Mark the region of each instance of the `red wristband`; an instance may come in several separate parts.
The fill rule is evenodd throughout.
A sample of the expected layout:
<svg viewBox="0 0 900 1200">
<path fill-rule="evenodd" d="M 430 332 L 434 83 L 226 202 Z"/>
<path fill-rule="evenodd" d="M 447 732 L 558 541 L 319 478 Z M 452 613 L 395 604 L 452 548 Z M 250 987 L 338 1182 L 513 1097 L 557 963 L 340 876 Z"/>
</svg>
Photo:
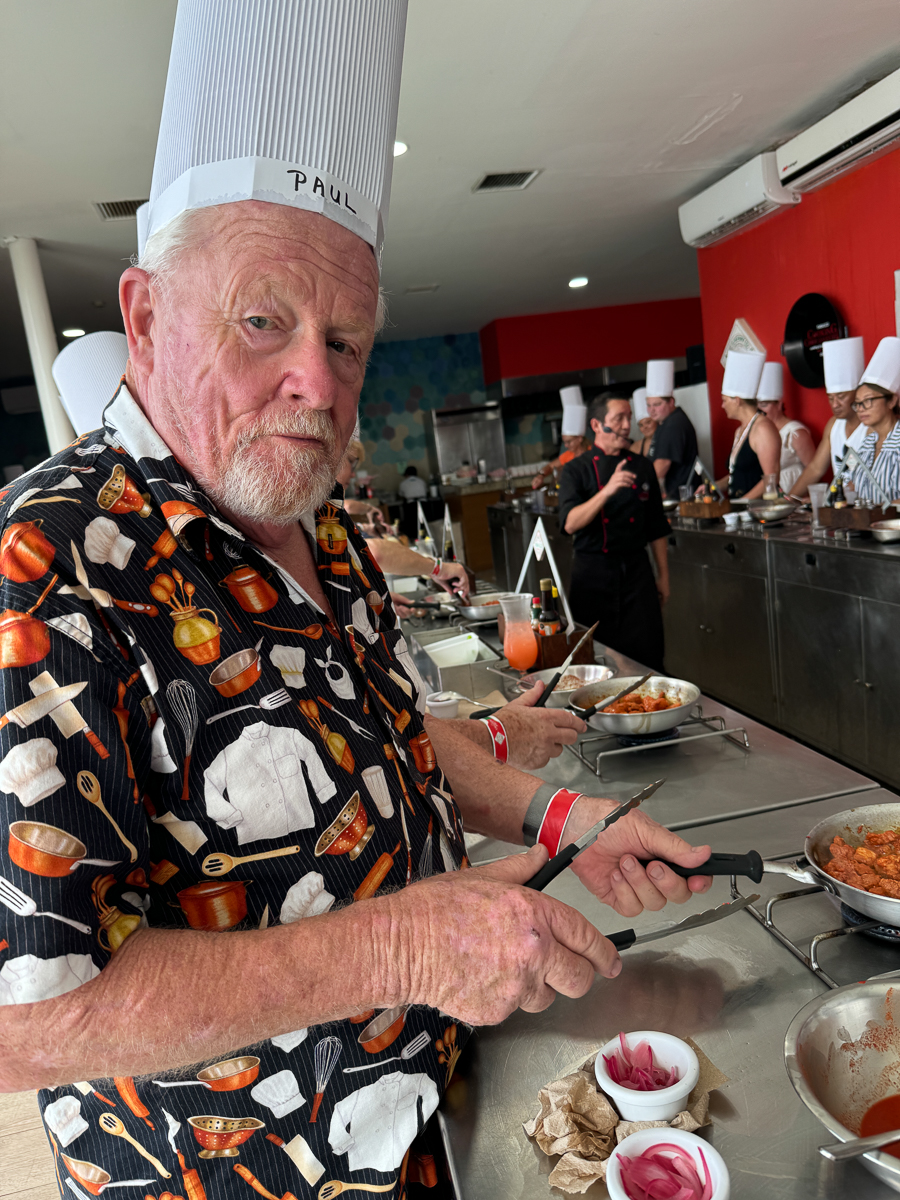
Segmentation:
<svg viewBox="0 0 900 1200">
<path fill-rule="evenodd" d="M 552 859 L 559 851 L 568 817 L 577 800 L 583 795 L 561 787 L 552 797 L 539 827 L 537 840 L 547 848 Z"/>
<path fill-rule="evenodd" d="M 504 727 L 500 720 L 493 716 L 481 718 L 481 722 L 487 727 L 492 742 L 494 758 L 502 763 L 506 763 L 508 759 L 508 738 Z"/>
</svg>

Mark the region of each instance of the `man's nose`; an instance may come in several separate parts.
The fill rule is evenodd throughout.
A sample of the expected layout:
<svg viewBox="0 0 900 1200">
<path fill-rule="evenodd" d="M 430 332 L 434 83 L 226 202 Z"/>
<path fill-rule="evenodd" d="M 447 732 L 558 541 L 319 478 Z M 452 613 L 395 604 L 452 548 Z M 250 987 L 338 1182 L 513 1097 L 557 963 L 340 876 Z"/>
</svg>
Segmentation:
<svg viewBox="0 0 900 1200">
<path fill-rule="evenodd" d="M 332 408 L 339 393 L 339 382 L 334 372 L 331 353 L 325 341 L 317 331 L 305 330 L 294 339 L 285 354 L 284 375 L 281 391 L 288 393 L 293 399 L 304 401 L 307 406 L 325 410 Z"/>
</svg>

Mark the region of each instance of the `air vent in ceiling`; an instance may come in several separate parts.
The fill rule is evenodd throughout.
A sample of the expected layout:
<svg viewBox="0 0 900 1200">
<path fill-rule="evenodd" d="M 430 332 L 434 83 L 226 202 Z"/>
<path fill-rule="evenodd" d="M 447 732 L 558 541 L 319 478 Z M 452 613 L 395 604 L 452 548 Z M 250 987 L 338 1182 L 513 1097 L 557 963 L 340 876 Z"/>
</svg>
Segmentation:
<svg viewBox="0 0 900 1200">
<path fill-rule="evenodd" d="M 430 284 L 413 285 L 406 287 L 405 292 L 406 295 L 433 293 L 437 291 L 440 285 L 437 283 L 428 283 Z"/>
<path fill-rule="evenodd" d="M 527 171 L 486 174 L 472 190 L 477 193 L 516 190 L 523 190 L 542 172 L 538 169 Z"/>
<path fill-rule="evenodd" d="M 140 206 L 147 202 L 146 200 L 119 200 L 121 201 L 94 202 L 94 206 L 102 221 L 118 221 L 134 218 L 137 210 Z"/>
</svg>

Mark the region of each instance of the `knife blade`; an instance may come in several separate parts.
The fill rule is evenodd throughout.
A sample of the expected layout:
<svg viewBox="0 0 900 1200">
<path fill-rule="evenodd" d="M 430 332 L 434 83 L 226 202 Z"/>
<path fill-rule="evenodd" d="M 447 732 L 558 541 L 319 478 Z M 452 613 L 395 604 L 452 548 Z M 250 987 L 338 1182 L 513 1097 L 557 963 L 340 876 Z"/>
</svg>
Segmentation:
<svg viewBox="0 0 900 1200">
<path fill-rule="evenodd" d="M 52 713 L 56 709 L 75 698 L 87 685 L 85 681 L 52 688 L 8 711 L 0 720 L 0 729 L 8 723 L 14 723 L 21 728 L 26 728 L 38 720 Z"/>
<path fill-rule="evenodd" d="M 607 936 L 608 940 L 620 950 L 644 943 L 702 927 L 728 917 L 752 904 L 760 898 L 759 894 L 754 894 L 732 901 L 727 901 L 714 908 L 693 915 L 681 921 L 641 935 L 636 935 L 634 929 L 622 930 Z"/>
<path fill-rule="evenodd" d="M 621 804 L 547 862 L 524 886 L 533 890 L 542 890 L 565 869 L 605 831 L 613 823 L 654 794 L 665 781 L 661 778 Z"/>
<path fill-rule="evenodd" d="M 592 636 L 598 625 L 599 620 L 585 632 L 557 672 L 551 679 L 533 707 L 542 707 L 546 704 L 547 700 L 558 684 L 561 678 L 571 665 L 576 654 L 588 638 Z"/>
<path fill-rule="evenodd" d="M 51 711 L 49 715 L 65 738 L 69 739 L 76 733 L 83 732 L 100 757 L 105 759 L 109 757 L 109 751 L 70 700 Z M 59 687 L 51 673 L 44 671 L 29 682 L 29 686 L 36 697 Z"/>
</svg>

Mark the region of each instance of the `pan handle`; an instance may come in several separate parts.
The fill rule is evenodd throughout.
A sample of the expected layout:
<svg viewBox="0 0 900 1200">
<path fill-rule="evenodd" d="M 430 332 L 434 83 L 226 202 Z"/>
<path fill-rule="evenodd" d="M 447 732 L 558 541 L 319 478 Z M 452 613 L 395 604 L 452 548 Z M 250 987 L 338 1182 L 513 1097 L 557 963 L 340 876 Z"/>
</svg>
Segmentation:
<svg viewBox="0 0 900 1200">
<path fill-rule="evenodd" d="M 744 854 L 714 853 L 703 863 L 696 867 L 686 867 L 664 860 L 660 860 L 676 874 L 684 878 L 699 875 L 707 875 L 746 876 L 756 883 L 761 881 L 765 869 L 765 865 L 759 853 L 754 850 Z"/>
</svg>

